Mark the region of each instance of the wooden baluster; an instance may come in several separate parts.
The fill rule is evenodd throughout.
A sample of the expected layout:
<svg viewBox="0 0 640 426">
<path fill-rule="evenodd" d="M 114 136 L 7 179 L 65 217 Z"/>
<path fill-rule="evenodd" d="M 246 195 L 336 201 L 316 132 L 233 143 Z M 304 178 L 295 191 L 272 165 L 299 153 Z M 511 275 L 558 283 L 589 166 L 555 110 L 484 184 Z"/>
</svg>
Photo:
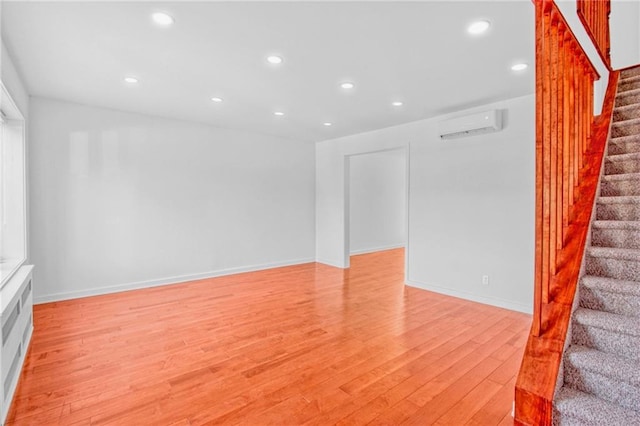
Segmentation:
<svg viewBox="0 0 640 426">
<path fill-rule="evenodd" d="M 582 57 L 577 58 L 576 69 L 577 90 L 576 95 L 577 96 L 576 103 L 577 130 L 578 134 L 577 143 L 577 149 L 576 151 L 578 172 L 577 175 L 577 185 L 580 186 L 580 176 L 579 172 L 582 168 L 583 164 L 582 151 L 583 134 L 582 117 L 582 97 L 584 86 L 583 88 L 582 70 L 584 65 Z"/>
<path fill-rule="evenodd" d="M 583 161 L 583 167 L 586 163 L 586 155 L 588 147 L 589 137 L 591 125 L 591 121 L 592 111 L 589 111 L 589 101 L 588 97 L 589 89 L 591 85 L 590 81 L 587 75 L 588 71 L 588 66 L 586 61 L 582 72 L 583 76 L 583 85 L 582 96 L 583 102 L 582 107 L 583 143 L 583 149 L 582 153 Z"/>
<path fill-rule="evenodd" d="M 542 303 L 549 303 L 549 285 L 551 273 L 550 268 L 551 264 L 550 235 L 550 170 L 549 166 L 551 159 L 551 153 L 549 143 L 550 139 L 551 105 L 550 81 L 551 67 L 550 65 L 551 61 L 550 55 L 546 54 L 543 60 L 544 66 L 542 77 L 544 80 L 542 85 L 543 97 L 543 132 L 542 141 L 543 151 L 542 180 L 541 185 L 543 193 L 542 200 L 543 206 L 542 231 L 541 235 L 542 243 Z M 551 28 L 551 13 L 548 7 L 544 9 L 544 21 L 546 27 Z M 544 42 L 545 47 L 550 47 L 549 31 L 546 31 Z M 551 3 L 545 2 L 545 7 Z"/>
<path fill-rule="evenodd" d="M 543 266 L 543 252 L 542 248 L 543 222 L 544 215 L 543 210 L 544 205 L 542 188 L 543 164 L 544 153 L 543 144 L 544 113 L 543 109 L 544 99 L 544 84 L 546 68 L 543 60 L 536 60 L 536 92 L 538 96 L 536 100 L 536 160 L 535 165 L 536 171 L 535 232 L 536 236 L 535 243 L 534 280 L 534 301 L 531 334 L 538 337 L 543 333 L 542 320 L 543 286 L 545 270 Z M 545 17 L 543 4 L 539 2 L 535 4 L 536 22 L 536 59 L 545 57 L 544 49 Z"/>
<path fill-rule="evenodd" d="M 557 106 L 558 112 L 557 119 L 558 121 L 557 134 L 558 143 L 557 148 L 557 165 L 556 169 L 557 179 L 557 196 L 556 215 L 557 219 L 556 244 L 556 248 L 559 252 L 564 244 L 564 223 L 565 219 L 564 212 L 564 207 L 566 203 L 566 199 L 564 195 L 565 180 L 564 169 L 564 148 L 565 144 L 564 131 L 564 107 L 565 89 L 564 48 L 564 40 L 565 28 L 561 26 L 558 30 L 557 44 L 558 48 L 558 53 L 556 66 L 558 71 L 557 89 L 558 95 L 558 101 Z"/>
<path fill-rule="evenodd" d="M 569 179 L 570 203 L 572 207 L 575 203 L 576 187 L 577 183 L 576 176 L 576 165 L 575 150 L 576 134 L 575 95 L 575 87 L 576 83 L 575 76 L 575 44 L 572 39 L 569 46 L 570 57 L 569 60 L 569 69 L 568 73 L 569 85 L 569 109 L 568 113 L 569 117 L 569 125 L 567 126 L 569 130 L 569 174 Z M 573 214 L 572 209 L 570 214 Z"/>
<path fill-rule="evenodd" d="M 562 227 L 563 229 L 562 236 L 563 246 L 566 239 L 569 222 L 569 209 L 572 202 L 572 174 L 570 170 L 570 126 L 571 120 L 570 107 L 571 85 L 569 73 L 570 69 L 570 36 L 569 32 L 565 30 L 562 35 L 562 54 L 561 69 L 563 80 L 563 103 L 562 138 L 563 142 L 562 151 L 563 151 L 562 158 L 562 201 Z"/>
<path fill-rule="evenodd" d="M 580 183 L 580 171 L 582 163 L 581 161 L 580 148 L 582 134 L 581 131 L 580 103 L 581 95 L 581 81 L 580 76 L 581 62 L 579 57 L 577 54 L 579 47 L 577 44 L 576 51 L 574 75 L 576 84 L 575 85 L 575 96 L 574 113 L 576 118 L 575 125 L 576 132 L 575 149 L 574 153 L 576 162 L 575 178 L 576 192 L 578 198 L 580 195 L 579 191 Z"/>
<path fill-rule="evenodd" d="M 551 53 L 550 66 L 550 90 L 551 94 L 550 105 L 550 134 L 549 145 L 550 149 L 549 162 L 547 166 L 549 169 L 549 225 L 550 229 L 549 233 L 550 259 L 550 276 L 556 275 L 556 258 L 557 250 L 556 246 L 557 236 L 557 189 L 558 185 L 557 181 L 558 153 L 558 94 L 559 90 L 558 83 L 558 18 L 557 13 L 553 13 L 551 19 L 551 26 L 550 49 Z"/>
</svg>

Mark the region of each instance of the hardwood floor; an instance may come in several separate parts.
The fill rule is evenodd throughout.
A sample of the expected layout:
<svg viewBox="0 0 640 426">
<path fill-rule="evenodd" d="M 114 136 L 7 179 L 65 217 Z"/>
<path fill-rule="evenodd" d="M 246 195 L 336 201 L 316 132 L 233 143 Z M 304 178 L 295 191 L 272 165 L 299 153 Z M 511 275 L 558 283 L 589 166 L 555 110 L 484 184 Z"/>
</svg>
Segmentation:
<svg viewBox="0 0 640 426">
<path fill-rule="evenodd" d="M 316 263 L 34 306 L 35 333 L 7 425 L 184 425 L 223 424 L 263 425 L 394 424 L 483 425 L 512 424 L 511 411 L 515 381 L 530 323 L 530 316 L 403 286 L 403 250 L 393 250 L 352 257 L 352 268 L 345 271 Z"/>
</svg>

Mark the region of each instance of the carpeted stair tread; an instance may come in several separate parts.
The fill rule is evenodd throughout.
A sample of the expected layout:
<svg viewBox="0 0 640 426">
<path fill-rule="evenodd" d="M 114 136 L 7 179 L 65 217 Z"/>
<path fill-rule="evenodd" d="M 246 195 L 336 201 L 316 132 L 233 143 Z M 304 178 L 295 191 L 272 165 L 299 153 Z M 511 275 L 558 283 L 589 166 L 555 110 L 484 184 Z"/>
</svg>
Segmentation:
<svg viewBox="0 0 640 426">
<path fill-rule="evenodd" d="M 580 307 L 574 312 L 574 322 L 578 324 L 627 335 L 636 337 L 640 337 L 640 321 L 636 318 L 605 312 L 588 309 Z"/>
<path fill-rule="evenodd" d="M 630 142 L 639 142 L 640 140 L 640 135 L 629 135 L 627 136 L 622 136 L 614 138 L 611 138 L 611 143 Z"/>
<path fill-rule="evenodd" d="M 640 88 L 636 88 L 638 89 L 634 89 L 627 91 L 619 92 L 616 94 L 616 98 L 624 97 L 629 95 L 629 92 L 633 92 L 636 91 L 640 92 Z"/>
<path fill-rule="evenodd" d="M 621 154 L 635 152 L 640 152 L 640 135 L 634 135 L 630 136 L 616 138 L 610 140 L 607 151 L 609 155 Z"/>
<path fill-rule="evenodd" d="M 619 93 L 623 93 L 627 91 L 632 90 L 639 88 L 640 88 L 640 79 L 629 79 L 626 81 L 621 81 L 618 87 L 619 87 Z"/>
<path fill-rule="evenodd" d="M 640 88 L 635 88 L 637 89 L 625 90 L 627 91 L 618 92 L 616 96 L 616 100 L 621 99 L 622 99 L 635 95 L 640 94 Z"/>
<path fill-rule="evenodd" d="M 568 348 L 565 357 L 576 367 L 603 375 L 636 386 L 640 387 L 640 362 L 620 357 L 594 349 L 579 345 L 573 345 Z"/>
<path fill-rule="evenodd" d="M 592 223 L 591 244 L 592 247 L 601 247 L 616 248 L 640 250 L 640 221 L 606 220 L 597 220 Z"/>
<path fill-rule="evenodd" d="M 633 152 L 629 153 L 621 154 L 609 155 L 606 157 L 607 161 L 615 162 L 619 162 L 633 160 L 640 160 L 640 152 Z"/>
<path fill-rule="evenodd" d="M 640 132 L 640 118 L 631 118 L 629 119 L 614 122 L 611 127 L 611 137 L 615 138 L 619 137 L 635 135 Z"/>
<path fill-rule="evenodd" d="M 636 67 L 629 68 L 622 70 L 621 71 L 621 78 L 624 79 L 629 78 L 640 75 L 640 66 L 634 66 Z"/>
<path fill-rule="evenodd" d="M 571 345 L 565 353 L 564 376 L 564 386 L 581 391 L 631 410 L 640 410 L 640 360 L 633 360 L 620 357 L 580 345 Z"/>
<path fill-rule="evenodd" d="M 640 72 L 635 73 L 637 74 L 630 73 L 632 74 L 624 74 L 626 70 L 624 71 L 622 71 L 619 82 L 620 81 L 623 82 L 635 80 L 637 79 L 640 80 Z M 629 69 L 632 70 L 633 70 L 633 68 Z"/>
<path fill-rule="evenodd" d="M 640 220 L 640 196 L 627 195 L 621 196 L 602 196 L 602 195 L 597 198 L 596 209 L 596 219 L 601 220 L 618 220 L 635 221 Z"/>
<path fill-rule="evenodd" d="M 581 279 L 581 285 L 582 285 L 588 288 L 611 292 L 612 293 L 635 296 L 640 296 L 640 282 L 616 279 L 612 278 L 588 275 L 584 275 Z"/>
<path fill-rule="evenodd" d="M 563 387 L 557 393 L 554 403 L 554 408 L 557 413 L 556 416 L 560 422 L 556 424 L 595 426 L 609 425 L 640 426 L 640 413 L 636 411 L 624 408 L 618 405 L 574 389 Z"/>
<path fill-rule="evenodd" d="M 604 165 L 605 169 L 604 171 L 606 175 L 615 174 L 623 174 L 640 172 L 640 152 L 629 152 L 627 153 L 615 154 L 606 156 Z"/>
<path fill-rule="evenodd" d="M 580 279 L 579 296 L 579 306 L 588 309 L 635 317 L 640 321 L 640 282 L 623 280 L 595 275 L 585 275 Z"/>
<path fill-rule="evenodd" d="M 640 262 L 640 249 L 633 249 L 614 247 L 596 247 L 590 246 L 587 251 L 589 256 L 600 258 L 614 259 L 636 261 Z"/>
<path fill-rule="evenodd" d="M 598 203 L 605 204 L 640 204 L 640 196 L 600 196 L 597 201 Z"/>
<path fill-rule="evenodd" d="M 634 89 L 625 91 L 618 93 L 615 100 L 615 107 L 618 107 L 640 103 L 640 89 Z"/>
<path fill-rule="evenodd" d="M 593 222 L 593 228 L 604 229 L 619 229 L 636 230 L 640 230 L 640 221 L 605 221 L 597 220 Z"/>
<path fill-rule="evenodd" d="M 614 121 L 613 126 L 614 127 L 620 127 L 631 126 L 636 124 L 640 124 L 640 118 L 636 117 L 632 118 L 629 118 L 621 120 Z M 637 105 L 627 105 L 627 106 L 616 108 L 616 112 L 618 109 L 623 110 L 629 109 L 638 111 L 639 106 Z M 628 136 L 634 136 L 632 135 L 625 135 Z"/>
<path fill-rule="evenodd" d="M 633 221 L 597 220 L 592 223 L 591 244 L 592 247 L 603 247 L 629 249 L 640 250 L 640 221 Z"/>
<path fill-rule="evenodd" d="M 631 105 L 621 106 L 617 108 L 613 112 L 613 122 L 615 123 L 640 118 L 640 108 L 635 104 L 629 104 Z"/>
<path fill-rule="evenodd" d="M 626 180 L 636 180 L 640 181 L 640 173 L 626 173 L 624 174 L 604 175 L 602 180 L 605 182 L 623 181 Z"/>
</svg>

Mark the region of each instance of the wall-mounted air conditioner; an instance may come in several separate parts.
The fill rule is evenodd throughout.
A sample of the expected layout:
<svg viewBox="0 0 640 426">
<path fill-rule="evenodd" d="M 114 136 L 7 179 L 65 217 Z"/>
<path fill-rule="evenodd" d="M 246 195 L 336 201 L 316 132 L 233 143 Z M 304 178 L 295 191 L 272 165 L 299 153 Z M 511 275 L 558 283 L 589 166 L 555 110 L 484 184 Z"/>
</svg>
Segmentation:
<svg viewBox="0 0 640 426">
<path fill-rule="evenodd" d="M 499 131 L 502 129 L 502 117 L 501 110 L 494 109 L 487 111 L 450 119 L 439 123 L 439 134 L 441 139 L 450 139 L 468 136 Z"/>
</svg>

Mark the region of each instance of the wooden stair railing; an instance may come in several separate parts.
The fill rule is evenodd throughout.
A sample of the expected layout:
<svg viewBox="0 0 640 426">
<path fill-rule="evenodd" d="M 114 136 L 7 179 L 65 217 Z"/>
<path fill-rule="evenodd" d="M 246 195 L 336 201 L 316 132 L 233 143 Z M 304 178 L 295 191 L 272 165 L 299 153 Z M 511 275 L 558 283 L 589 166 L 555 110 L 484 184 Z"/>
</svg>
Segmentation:
<svg viewBox="0 0 640 426">
<path fill-rule="evenodd" d="M 551 425 L 553 398 L 576 288 L 612 114 L 618 74 L 611 72 L 602 114 L 594 119 L 593 83 L 599 76 L 553 0 L 535 0 L 536 16 L 536 228 L 534 310 L 531 330 L 516 385 L 515 398 L 515 423 L 519 425 Z"/>
<path fill-rule="evenodd" d="M 611 4 L 610 0 L 577 0 L 577 13 L 581 21 L 605 65 L 611 70 L 610 55 L 610 42 L 609 19 L 611 8 Z"/>
</svg>

